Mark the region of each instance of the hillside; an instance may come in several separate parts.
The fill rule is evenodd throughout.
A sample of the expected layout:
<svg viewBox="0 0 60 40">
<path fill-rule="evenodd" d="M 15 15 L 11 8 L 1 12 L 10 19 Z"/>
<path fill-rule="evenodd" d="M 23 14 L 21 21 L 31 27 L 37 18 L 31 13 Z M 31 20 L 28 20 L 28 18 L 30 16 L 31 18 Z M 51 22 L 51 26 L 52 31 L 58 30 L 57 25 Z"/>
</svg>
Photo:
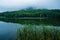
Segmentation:
<svg viewBox="0 0 60 40">
<path fill-rule="evenodd" d="M 39 22 L 42 22 L 42 23 L 47 24 L 49 23 L 49 24 L 53 24 L 53 25 L 60 25 L 60 10 L 59 9 L 52 9 L 52 10 L 48 10 L 48 9 L 26 9 L 26 10 L 18 10 L 19 11 L 3 12 L 3 13 L 0 13 L 0 18 L 2 20 L 4 19 L 4 21 L 7 21 L 8 20 L 9 21 L 10 20 L 11 21 L 11 20 L 17 20 L 15 22 L 17 22 L 18 21 L 20 23 L 20 21 L 18 21 L 18 20 L 21 20 L 20 18 L 23 18 L 23 19 L 25 18 L 28 17 L 27 20 L 29 17 L 31 17 L 29 20 L 31 19 L 31 20 L 33 20 L 33 18 L 39 18 L 38 20 L 39 20 Z M 47 18 L 42 20 L 40 18 Z M 25 19 L 25 22 L 27 22 L 26 19 Z M 16 18 L 19 18 L 19 19 Z M 39 17 L 41 17 L 39 18 Z M 10 20 L 10 19 L 12 19 Z M 40 24 L 38 23 L 38 24 Z M 32 18 L 32 19 L 31 18 Z M 36 19 L 37 20 L 37 19 Z M 34 20 L 35 21 L 35 20 Z"/>
</svg>

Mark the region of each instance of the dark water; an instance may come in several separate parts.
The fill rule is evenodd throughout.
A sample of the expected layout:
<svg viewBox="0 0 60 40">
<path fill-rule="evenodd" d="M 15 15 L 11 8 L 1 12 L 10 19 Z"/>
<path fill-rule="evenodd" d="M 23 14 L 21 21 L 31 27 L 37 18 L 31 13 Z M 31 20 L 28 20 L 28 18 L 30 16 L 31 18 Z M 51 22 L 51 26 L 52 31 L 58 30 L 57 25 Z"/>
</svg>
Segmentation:
<svg viewBox="0 0 60 40">
<path fill-rule="evenodd" d="M 16 31 L 19 26 L 22 26 L 19 24 L 13 23 L 9 23 L 0 21 L 0 40 L 15 40 L 16 36 Z"/>
</svg>

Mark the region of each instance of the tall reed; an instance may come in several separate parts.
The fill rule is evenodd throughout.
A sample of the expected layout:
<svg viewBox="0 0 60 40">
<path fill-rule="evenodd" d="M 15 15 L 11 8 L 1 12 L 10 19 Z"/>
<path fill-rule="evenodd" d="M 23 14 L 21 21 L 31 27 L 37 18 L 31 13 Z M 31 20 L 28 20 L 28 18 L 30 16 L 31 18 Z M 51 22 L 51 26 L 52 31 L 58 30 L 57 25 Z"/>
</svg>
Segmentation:
<svg viewBox="0 0 60 40">
<path fill-rule="evenodd" d="M 51 28 L 44 26 L 38 26 L 32 25 L 34 26 L 30 25 L 26 25 L 21 28 L 16 31 L 18 31 L 17 35 L 17 39 L 15 40 L 60 40 L 60 30 L 55 30 L 58 28 L 53 27 L 49 27 Z"/>
</svg>

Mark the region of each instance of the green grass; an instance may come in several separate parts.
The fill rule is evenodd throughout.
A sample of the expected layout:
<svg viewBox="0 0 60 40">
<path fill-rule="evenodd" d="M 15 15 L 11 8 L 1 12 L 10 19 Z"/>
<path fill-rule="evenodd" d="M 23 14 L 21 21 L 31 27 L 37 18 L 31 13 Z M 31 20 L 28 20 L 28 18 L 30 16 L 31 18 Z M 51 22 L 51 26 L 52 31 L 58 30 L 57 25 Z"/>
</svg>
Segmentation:
<svg viewBox="0 0 60 40">
<path fill-rule="evenodd" d="M 17 30 L 18 31 L 17 35 L 17 39 L 15 40 L 60 40 L 60 30 L 56 29 L 58 28 L 52 27 L 43 26 L 39 26 L 33 25 L 34 26 L 30 25 L 26 25 L 22 27 Z"/>
</svg>

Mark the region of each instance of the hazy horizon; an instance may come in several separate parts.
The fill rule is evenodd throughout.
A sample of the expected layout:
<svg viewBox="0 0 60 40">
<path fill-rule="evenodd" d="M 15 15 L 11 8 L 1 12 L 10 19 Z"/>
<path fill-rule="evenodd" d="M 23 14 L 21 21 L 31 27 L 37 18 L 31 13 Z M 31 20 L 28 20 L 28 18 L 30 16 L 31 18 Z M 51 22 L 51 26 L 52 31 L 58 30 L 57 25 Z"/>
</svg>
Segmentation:
<svg viewBox="0 0 60 40">
<path fill-rule="evenodd" d="M 9 11 L 17 10 L 24 9 L 30 7 L 41 9 L 60 9 L 60 3 L 59 5 L 60 0 L 0 0 L 0 12 Z"/>
</svg>

